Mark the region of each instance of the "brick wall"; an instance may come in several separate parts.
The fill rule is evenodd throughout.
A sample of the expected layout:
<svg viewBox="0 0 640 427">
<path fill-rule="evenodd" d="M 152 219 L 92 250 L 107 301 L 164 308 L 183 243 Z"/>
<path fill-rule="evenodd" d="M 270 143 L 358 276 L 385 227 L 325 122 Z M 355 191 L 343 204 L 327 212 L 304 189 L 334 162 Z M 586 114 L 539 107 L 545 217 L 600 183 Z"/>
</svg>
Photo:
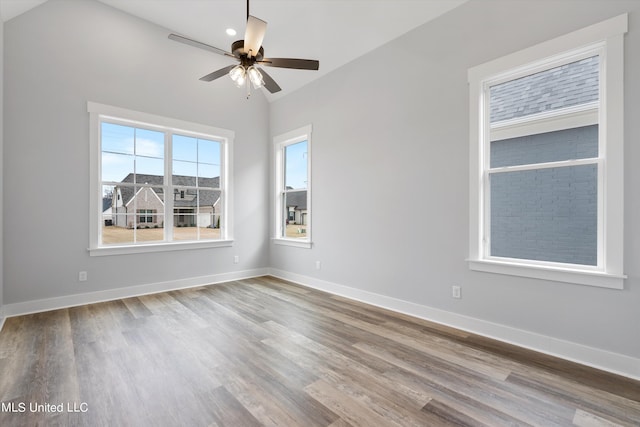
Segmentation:
<svg viewBox="0 0 640 427">
<path fill-rule="evenodd" d="M 491 179 L 491 255 L 496 256 L 589 265 L 595 265 L 597 261 L 597 165 L 584 165 L 492 174 Z M 597 156 L 598 137 L 598 126 L 585 127 L 491 142 L 491 166 L 495 167 L 593 157 Z"/>
</svg>

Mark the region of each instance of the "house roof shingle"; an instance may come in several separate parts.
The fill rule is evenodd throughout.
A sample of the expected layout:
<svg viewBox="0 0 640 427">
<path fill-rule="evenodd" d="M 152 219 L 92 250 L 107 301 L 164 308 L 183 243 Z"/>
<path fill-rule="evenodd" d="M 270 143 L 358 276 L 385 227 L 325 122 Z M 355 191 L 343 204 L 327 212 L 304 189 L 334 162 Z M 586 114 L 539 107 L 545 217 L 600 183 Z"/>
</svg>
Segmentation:
<svg viewBox="0 0 640 427">
<path fill-rule="evenodd" d="M 196 186 L 196 177 L 177 175 L 173 175 L 172 178 L 173 185 L 177 187 L 185 187 L 185 194 L 192 196 L 185 199 L 178 198 L 174 200 L 174 207 L 196 207 L 198 201 L 196 188 L 187 188 Z M 198 178 L 198 185 L 200 192 L 200 206 L 214 206 L 220 197 L 221 191 L 218 189 L 220 181 L 218 176 L 213 178 Z M 163 176 L 144 174 L 136 174 L 130 173 L 120 182 L 133 184 L 135 179 L 135 183 L 150 185 L 156 194 L 164 201 Z M 132 186 L 118 186 L 124 206 L 132 200 L 137 190 Z"/>
<path fill-rule="evenodd" d="M 490 90 L 490 122 L 492 123 L 525 116 L 546 111 L 578 105 L 598 100 L 599 94 L 599 81 L 598 77 L 599 65 L 599 56 L 594 56 L 503 83 L 492 86 Z"/>
<path fill-rule="evenodd" d="M 286 202 L 287 207 L 293 207 L 299 210 L 307 210 L 307 191 L 305 190 L 303 191 L 296 191 L 288 192 Z"/>
</svg>

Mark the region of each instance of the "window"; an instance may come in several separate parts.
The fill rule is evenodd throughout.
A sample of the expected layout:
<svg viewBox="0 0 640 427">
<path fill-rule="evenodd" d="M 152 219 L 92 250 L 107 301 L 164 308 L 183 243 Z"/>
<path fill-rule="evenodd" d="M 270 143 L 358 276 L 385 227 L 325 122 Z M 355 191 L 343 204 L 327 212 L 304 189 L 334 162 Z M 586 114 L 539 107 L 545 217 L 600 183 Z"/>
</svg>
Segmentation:
<svg viewBox="0 0 640 427">
<path fill-rule="evenodd" d="M 88 103 L 91 121 L 91 255 L 102 255 L 167 250 L 200 247 L 225 246 L 231 244 L 230 158 L 233 132 L 99 104 Z"/>
<path fill-rule="evenodd" d="M 274 138 L 275 150 L 276 191 L 275 200 L 275 243 L 284 244 L 309 248 L 311 244 L 311 190 L 310 175 L 311 155 L 311 125 L 307 126 Z"/>
<path fill-rule="evenodd" d="M 624 276 L 622 267 L 623 163 L 623 36 L 627 28 L 627 16 L 623 15 L 469 70 L 470 94 L 470 269 L 613 288 L 622 288 Z"/>
<path fill-rule="evenodd" d="M 145 224 L 155 223 L 154 217 L 153 215 L 156 211 L 157 210 L 145 209 L 139 209 L 138 212 L 139 217 L 138 222 L 142 224 L 147 223 Z"/>
</svg>

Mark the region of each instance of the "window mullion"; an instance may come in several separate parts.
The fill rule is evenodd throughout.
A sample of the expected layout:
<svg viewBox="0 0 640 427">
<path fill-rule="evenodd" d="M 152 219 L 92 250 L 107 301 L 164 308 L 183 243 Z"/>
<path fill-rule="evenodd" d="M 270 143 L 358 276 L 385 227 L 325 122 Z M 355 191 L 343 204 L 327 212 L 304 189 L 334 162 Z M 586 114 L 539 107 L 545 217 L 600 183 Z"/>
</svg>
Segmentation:
<svg viewBox="0 0 640 427">
<path fill-rule="evenodd" d="M 163 189 L 165 194 L 164 199 L 164 234 L 165 240 L 169 242 L 173 241 L 174 216 L 173 213 L 174 208 L 173 199 L 174 189 L 172 179 L 172 132 L 167 131 L 165 134 L 164 170 Z"/>
<path fill-rule="evenodd" d="M 133 244 L 137 244 L 137 229 L 138 225 L 137 210 L 137 197 L 134 197 L 137 193 L 137 161 L 136 156 L 137 152 L 136 147 L 136 140 L 137 128 L 133 126 L 133 192 L 134 196 L 133 200 L 133 216 L 132 214 L 133 222 Z"/>
</svg>

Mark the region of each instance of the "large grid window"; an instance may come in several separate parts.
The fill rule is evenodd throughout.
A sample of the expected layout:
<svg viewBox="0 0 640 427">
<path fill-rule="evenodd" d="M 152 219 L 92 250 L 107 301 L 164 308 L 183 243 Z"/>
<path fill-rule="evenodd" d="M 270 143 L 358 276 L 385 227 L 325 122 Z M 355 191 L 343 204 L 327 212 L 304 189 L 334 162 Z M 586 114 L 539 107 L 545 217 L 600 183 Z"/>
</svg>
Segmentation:
<svg viewBox="0 0 640 427">
<path fill-rule="evenodd" d="M 623 286 L 622 259 L 622 106 L 623 65 L 622 46 L 627 19 L 624 15 L 571 34 L 471 69 L 469 73 L 471 96 L 471 163 L 470 268 L 477 270 L 614 288 Z"/>
<path fill-rule="evenodd" d="M 93 103 L 88 103 L 91 115 L 92 189 L 97 194 L 92 194 L 91 248 L 98 255 L 203 246 L 217 246 L 229 244 L 231 239 L 229 215 L 229 165 L 230 146 L 233 132 Z"/>
<path fill-rule="evenodd" d="M 311 242 L 311 190 L 310 186 L 311 144 L 311 126 L 302 128 L 274 138 L 275 148 L 276 191 L 275 202 L 275 242 L 299 246 L 309 247 Z"/>
</svg>

